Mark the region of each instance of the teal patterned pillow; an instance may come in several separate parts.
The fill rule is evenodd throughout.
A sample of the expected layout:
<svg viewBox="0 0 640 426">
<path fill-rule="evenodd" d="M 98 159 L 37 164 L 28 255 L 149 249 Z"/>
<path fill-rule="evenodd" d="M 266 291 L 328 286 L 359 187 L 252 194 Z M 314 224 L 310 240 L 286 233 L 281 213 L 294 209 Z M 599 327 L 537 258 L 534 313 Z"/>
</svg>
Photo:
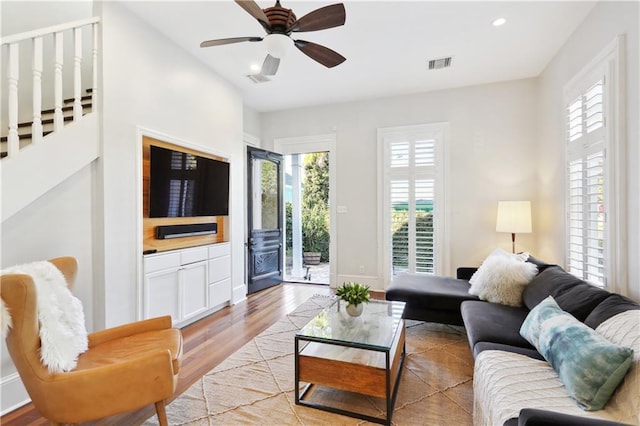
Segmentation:
<svg viewBox="0 0 640 426">
<path fill-rule="evenodd" d="M 619 384 L 625 376 L 633 361 L 633 350 L 613 344 L 566 312 L 561 315 L 553 315 L 541 323 L 539 333 L 538 350 L 555 370 L 571 396 L 575 399 L 580 407 L 586 410 L 598 410 L 604 407 Z"/>
<path fill-rule="evenodd" d="M 539 352 L 539 336 L 542 323 L 547 320 L 555 316 L 568 314 L 562 310 L 552 296 L 548 296 L 531 310 L 525 319 L 520 329 L 520 335 L 535 347 Z"/>
</svg>

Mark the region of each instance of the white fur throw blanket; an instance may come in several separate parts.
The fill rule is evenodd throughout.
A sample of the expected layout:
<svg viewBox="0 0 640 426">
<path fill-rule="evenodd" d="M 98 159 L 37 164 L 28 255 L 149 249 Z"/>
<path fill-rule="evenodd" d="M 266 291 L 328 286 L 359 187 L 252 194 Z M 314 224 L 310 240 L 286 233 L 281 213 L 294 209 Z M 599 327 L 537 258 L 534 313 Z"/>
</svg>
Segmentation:
<svg viewBox="0 0 640 426">
<path fill-rule="evenodd" d="M 0 299 L 0 330 L 2 338 L 5 338 L 7 334 L 9 329 L 12 326 L 11 317 L 7 307 L 2 299 Z"/>
<path fill-rule="evenodd" d="M 49 371 L 53 373 L 73 370 L 76 366 L 78 356 L 89 348 L 83 310 L 80 300 L 73 296 L 67 285 L 64 275 L 52 263 L 45 261 L 40 261 L 8 268 L 1 271 L 1 275 L 12 273 L 17 273 L 30 275 L 35 283 L 37 298 L 38 317 L 40 324 L 41 358 L 43 364 L 47 366 Z M 2 328 L 4 326 L 4 310 Z"/>
</svg>

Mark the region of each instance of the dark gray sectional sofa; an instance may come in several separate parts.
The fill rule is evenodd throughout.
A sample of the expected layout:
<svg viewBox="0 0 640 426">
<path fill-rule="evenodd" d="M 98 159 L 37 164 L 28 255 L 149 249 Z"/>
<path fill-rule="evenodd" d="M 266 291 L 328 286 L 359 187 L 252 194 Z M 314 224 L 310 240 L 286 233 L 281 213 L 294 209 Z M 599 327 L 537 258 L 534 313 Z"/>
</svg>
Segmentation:
<svg viewBox="0 0 640 426">
<path fill-rule="evenodd" d="M 386 299 L 406 302 L 405 318 L 410 319 L 464 326 L 474 358 L 484 351 L 496 350 L 525 355 L 534 359 L 545 360 L 535 348 L 520 335 L 520 328 L 530 310 L 548 296 L 553 296 L 560 307 L 588 326 L 594 329 L 608 319 L 624 311 L 640 309 L 640 304 L 623 296 L 593 286 L 566 272 L 560 267 L 529 257 L 528 261 L 537 265 L 539 274 L 525 287 L 522 300 L 524 306 L 516 307 L 482 301 L 468 293 L 470 285 L 468 280 L 476 268 L 460 268 L 457 272 L 457 278 L 403 274 L 396 277 L 386 292 Z M 593 423 L 585 423 L 586 419 L 542 410 L 522 410 L 519 417 L 508 420 L 505 425 L 525 425 L 558 424 L 566 425 L 595 424 L 605 425 L 614 423 L 590 419 Z"/>
<path fill-rule="evenodd" d="M 468 293 L 470 285 L 468 280 L 473 273 L 470 268 L 459 268 L 458 273 L 458 278 L 432 276 L 404 273 L 397 275 L 386 291 L 385 296 L 387 300 L 401 301 L 405 302 L 404 318 L 408 319 L 454 325 L 464 325 L 460 308 L 462 301 L 478 301 L 478 297 Z"/>
</svg>

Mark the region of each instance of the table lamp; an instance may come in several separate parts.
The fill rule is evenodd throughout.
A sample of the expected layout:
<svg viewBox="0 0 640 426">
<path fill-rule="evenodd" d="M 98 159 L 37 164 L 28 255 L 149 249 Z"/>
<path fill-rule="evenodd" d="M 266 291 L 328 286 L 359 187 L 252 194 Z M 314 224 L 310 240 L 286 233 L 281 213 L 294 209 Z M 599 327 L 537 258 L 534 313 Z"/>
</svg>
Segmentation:
<svg viewBox="0 0 640 426">
<path fill-rule="evenodd" d="M 499 201 L 498 204 L 496 227 L 496 232 L 507 232 L 512 234 L 512 252 L 515 253 L 515 237 L 516 233 L 532 233 L 531 210 L 531 206 L 530 201 Z"/>
</svg>

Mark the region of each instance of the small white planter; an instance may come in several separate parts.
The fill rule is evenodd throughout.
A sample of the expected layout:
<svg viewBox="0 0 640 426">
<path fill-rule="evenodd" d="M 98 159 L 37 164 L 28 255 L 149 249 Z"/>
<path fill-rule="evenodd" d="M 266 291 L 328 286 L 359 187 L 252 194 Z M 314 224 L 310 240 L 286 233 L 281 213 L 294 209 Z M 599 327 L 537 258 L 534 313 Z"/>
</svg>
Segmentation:
<svg viewBox="0 0 640 426">
<path fill-rule="evenodd" d="M 346 310 L 349 315 L 353 317 L 357 317 L 361 315 L 363 311 L 364 304 L 362 303 L 355 305 L 349 304 L 346 306 Z"/>
</svg>

